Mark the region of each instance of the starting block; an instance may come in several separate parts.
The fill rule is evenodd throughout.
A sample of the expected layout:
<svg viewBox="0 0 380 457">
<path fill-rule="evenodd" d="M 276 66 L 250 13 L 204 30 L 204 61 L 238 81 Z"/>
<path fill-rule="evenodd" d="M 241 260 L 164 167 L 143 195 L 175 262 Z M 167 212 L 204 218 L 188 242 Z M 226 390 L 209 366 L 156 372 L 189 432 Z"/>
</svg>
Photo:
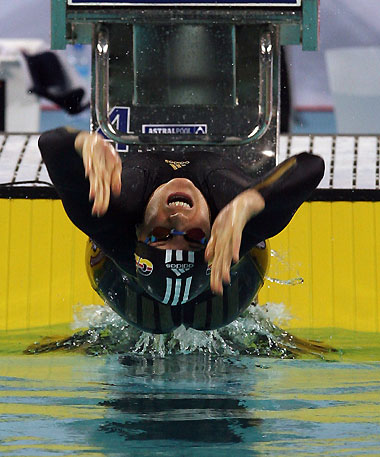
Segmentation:
<svg viewBox="0 0 380 457">
<path fill-rule="evenodd" d="M 249 172 L 257 174 L 275 165 L 277 156 L 280 100 L 280 59 L 281 45 L 302 44 L 304 50 L 315 50 L 318 46 L 319 22 L 319 0 L 263 0 L 259 1 L 237 0 L 149 0 L 52 0 L 52 49 L 64 49 L 67 43 L 91 44 L 93 51 L 92 76 L 92 130 L 101 132 L 116 144 L 119 151 L 125 151 L 130 147 L 157 149 L 172 148 L 210 148 L 233 157 Z"/>
</svg>

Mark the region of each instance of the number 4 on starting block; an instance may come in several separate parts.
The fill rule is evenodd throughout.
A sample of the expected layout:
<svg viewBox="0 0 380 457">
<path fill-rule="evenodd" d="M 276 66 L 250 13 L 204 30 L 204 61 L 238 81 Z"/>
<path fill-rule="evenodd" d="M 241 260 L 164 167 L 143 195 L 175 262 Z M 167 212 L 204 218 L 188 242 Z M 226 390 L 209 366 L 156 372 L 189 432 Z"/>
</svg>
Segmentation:
<svg viewBox="0 0 380 457">
<path fill-rule="evenodd" d="M 130 131 L 130 107 L 126 107 L 116 106 L 110 111 L 109 117 L 110 121 L 115 128 L 121 132 L 128 134 L 129 133 L 134 133 Z M 118 143 L 116 145 L 116 150 L 119 152 L 128 152 L 128 147 L 126 144 Z M 96 132 L 103 136 L 105 139 L 111 141 L 103 132 L 99 126 L 96 130 Z"/>
</svg>

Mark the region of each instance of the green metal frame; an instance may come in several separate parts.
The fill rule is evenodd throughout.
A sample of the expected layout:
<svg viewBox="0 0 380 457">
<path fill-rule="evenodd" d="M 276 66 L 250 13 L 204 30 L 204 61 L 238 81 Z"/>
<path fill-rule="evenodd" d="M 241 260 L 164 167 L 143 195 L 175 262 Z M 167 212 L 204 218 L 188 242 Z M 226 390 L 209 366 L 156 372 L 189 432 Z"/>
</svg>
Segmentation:
<svg viewBox="0 0 380 457">
<path fill-rule="evenodd" d="M 313 51 L 318 50 L 319 42 L 319 0 L 303 0 L 302 9 L 303 9 L 302 20 L 302 46 L 303 50 L 309 51 Z"/>
<path fill-rule="evenodd" d="M 66 23 L 67 19 L 66 14 L 66 0 L 51 0 L 51 49 L 65 49 L 67 41 L 66 34 Z"/>
<path fill-rule="evenodd" d="M 64 49 L 67 43 L 91 44 L 95 24 L 102 22 L 115 23 L 119 22 L 132 23 L 167 23 L 169 15 L 171 23 L 176 21 L 201 24 L 207 22 L 244 24 L 261 23 L 280 25 L 280 45 L 291 45 L 302 44 L 303 50 L 317 50 L 319 42 L 319 0 L 302 0 L 302 7 L 290 8 L 285 8 L 279 12 L 279 8 L 216 8 L 172 8 L 168 7 L 152 8 L 127 8 L 121 7 L 97 8 L 72 7 L 67 5 L 67 0 L 51 0 L 51 49 Z"/>
<path fill-rule="evenodd" d="M 239 150 L 239 159 L 244 166 L 259 167 L 261 163 L 269 162 L 272 166 L 277 149 L 277 140 L 279 120 L 279 84 L 280 46 L 302 44 L 303 50 L 314 50 L 318 48 L 319 23 L 319 0 L 303 0 L 300 5 L 288 7 L 229 7 L 223 6 L 213 7 L 175 6 L 144 7 L 108 6 L 76 6 L 68 5 L 68 0 L 51 0 L 51 44 L 53 49 L 64 49 L 67 44 L 92 44 L 94 55 L 98 58 L 93 62 L 92 75 L 92 129 L 100 128 L 108 137 L 119 143 L 134 145 L 179 145 L 192 147 L 198 145 L 221 148 L 227 147 Z M 274 46 L 271 66 L 252 62 L 252 72 L 243 73 L 246 79 L 251 73 L 259 76 L 260 85 L 253 83 L 252 87 L 256 87 L 252 100 L 257 100 L 248 116 L 246 107 L 243 102 L 239 108 L 241 116 L 235 119 L 237 111 L 219 110 L 205 106 L 204 110 L 213 110 L 213 126 L 217 125 L 219 130 L 210 131 L 205 137 L 191 138 L 162 136 L 151 134 L 143 136 L 138 125 L 146 115 L 144 106 L 134 106 L 132 133 L 124 134 L 110 122 L 109 107 L 118 103 L 114 96 L 109 102 L 108 66 L 109 58 L 95 52 L 99 48 L 98 33 L 100 29 L 111 29 L 149 27 L 158 28 L 176 24 L 181 26 L 206 28 L 211 24 L 218 26 L 237 27 L 241 30 L 259 30 L 270 27 L 274 31 L 272 39 Z M 176 109 L 166 112 L 165 103 L 161 110 L 151 110 L 159 122 L 178 122 L 179 116 Z M 184 110 L 181 116 L 193 123 L 193 114 L 179 101 L 180 108 Z M 117 65 L 111 60 L 111 80 L 114 70 L 119 75 Z M 244 126 L 254 129 L 241 134 L 239 128 Z M 123 99 L 121 95 L 122 103 L 131 103 L 130 95 Z M 232 120 L 237 129 L 231 133 L 228 129 L 231 125 Z M 251 43 L 249 37 L 245 36 L 249 47 Z M 150 108 L 155 103 L 147 103 Z M 111 49 L 115 48 L 114 41 Z"/>
</svg>

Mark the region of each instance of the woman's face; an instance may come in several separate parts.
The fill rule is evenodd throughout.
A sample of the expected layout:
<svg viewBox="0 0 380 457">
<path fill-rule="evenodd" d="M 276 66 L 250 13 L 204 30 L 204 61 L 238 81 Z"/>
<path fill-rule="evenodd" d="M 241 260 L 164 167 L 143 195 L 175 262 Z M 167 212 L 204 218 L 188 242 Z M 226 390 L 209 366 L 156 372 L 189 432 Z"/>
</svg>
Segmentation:
<svg viewBox="0 0 380 457">
<path fill-rule="evenodd" d="M 210 217 L 208 205 L 203 195 L 200 191 L 190 180 L 183 178 L 175 178 L 157 188 L 152 195 L 147 205 L 144 216 L 144 220 L 139 228 L 138 241 L 144 241 L 151 234 L 153 229 L 157 227 L 163 227 L 185 232 L 193 228 L 198 228 L 202 229 L 208 239 L 210 235 Z M 151 246 L 164 249 L 194 250 L 202 247 L 199 243 L 187 241 L 183 236 L 173 236 L 170 240 L 153 242 Z"/>
</svg>

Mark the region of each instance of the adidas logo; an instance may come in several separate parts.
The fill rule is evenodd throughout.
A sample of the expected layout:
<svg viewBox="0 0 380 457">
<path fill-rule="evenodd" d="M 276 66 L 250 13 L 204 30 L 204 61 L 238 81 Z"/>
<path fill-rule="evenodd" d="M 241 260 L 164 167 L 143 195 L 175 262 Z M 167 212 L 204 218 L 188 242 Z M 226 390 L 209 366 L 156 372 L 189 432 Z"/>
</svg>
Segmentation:
<svg viewBox="0 0 380 457">
<path fill-rule="evenodd" d="M 177 250 L 173 251 L 171 250 L 166 250 L 166 256 L 165 260 L 166 268 L 170 269 L 176 276 L 180 276 L 194 267 L 194 251 L 187 251 Z M 174 252 L 175 254 L 175 259 L 172 258 Z M 188 258 L 184 259 L 184 256 Z"/>
<path fill-rule="evenodd" d="M 183 167 L 184 167 L 190 163 L 189 161 L 179 161 L 165 160 L 165 164 L 166 163 L 170 166 L 171 166 L 173 170 L 177 170 Z"/>
<path fill-rule="evenodd" d="M 182 264 L 184 263 L 175 264 L 171 263 L 173 264 L 166 264 L 166 268 L 170 269 L 178 276 L 188 271 L 195 266 L 193 265 L 195 264 Z"/>
<path fill-rule="evenodd" d="M 179 278 L 182 274 L 190 270 L 194 267 L 194 251 L 170 250 L 166 250 L 165 259 L 166 267 L 172 271 L 177 277 L 176 279 L 169 277 L 166 278 L 166 288 L 164 297 L 162 301 L 163 304 L 169 304 L 172 306 L 179 304 L 188 302 L 192 281 L 192 276 L 189 276 L 183 279 Z"/>
</svg>

